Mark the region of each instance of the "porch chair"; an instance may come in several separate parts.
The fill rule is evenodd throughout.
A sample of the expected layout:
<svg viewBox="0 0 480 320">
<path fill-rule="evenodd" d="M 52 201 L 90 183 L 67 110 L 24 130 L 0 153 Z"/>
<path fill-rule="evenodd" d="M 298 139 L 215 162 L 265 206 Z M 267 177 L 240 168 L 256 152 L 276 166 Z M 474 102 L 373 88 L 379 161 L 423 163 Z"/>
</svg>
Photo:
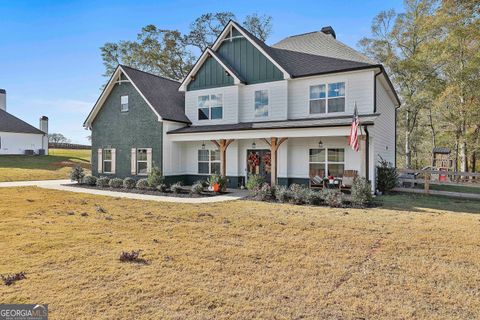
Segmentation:
<svg viewBox="0 0 480 320">
<path fill-rule="evenodd" d="M 324 179 L 325 174 L 324 170 L 316 170 L 318 171 L 310 172 L 309 187 L 313 189 L 320 189 L 324 187 L 324 182 L 323 177 Z"/>
<path fill-rule="evenodd" d="M 350 190 L 353 184 L 353 182 L 354 178 L 358 175 L 358 171 L 356 170 L 344 170 L 342 181 L 340 188 L 342 190 Z"/>
</svg>

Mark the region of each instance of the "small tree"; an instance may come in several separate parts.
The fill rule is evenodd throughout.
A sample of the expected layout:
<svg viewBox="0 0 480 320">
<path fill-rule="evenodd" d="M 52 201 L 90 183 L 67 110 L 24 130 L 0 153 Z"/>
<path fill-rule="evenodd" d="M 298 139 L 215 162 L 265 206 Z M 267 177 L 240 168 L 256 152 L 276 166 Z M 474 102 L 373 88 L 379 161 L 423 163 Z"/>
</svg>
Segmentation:
<svg viewBox="0 0 480 320">
<path fill-rule="evenodd" d="M 82 167 L 78 165 L 77 165 L 73 167 L 70 173 L 70 177 L 71 181 L 77 181 L 78 184 L 82 183 L 83 179 L 86 176 Z"/>
<path fill-rule="evenodd" d="M 377 167 L 377 189 L 382 192 L 387 192 L 393 189 L 397 185 L 398 179 L 398 174 L 395 167 L 389 162 L 380 157 L 379 164 Z"/>
<path fill-rule="evenodd" d="M 157 188 L 156 187 L 164 182 L 164 178 L 162 175 L 161 171 L 158 167 L 154 165 L 151 170 L 147 177 L 148 185 L 153 188 Z"/>
<path fill-rule="evenodd" d="M 353 183 L 351 190 L 351 200 L 353 205 L 358 207 L 362 207 L 371 203 L 373 199 L 371 191 L 371 186 L 369 182 L 363 177 L 358 177 L 358 176 L 354 178 Z"/>
</svg>

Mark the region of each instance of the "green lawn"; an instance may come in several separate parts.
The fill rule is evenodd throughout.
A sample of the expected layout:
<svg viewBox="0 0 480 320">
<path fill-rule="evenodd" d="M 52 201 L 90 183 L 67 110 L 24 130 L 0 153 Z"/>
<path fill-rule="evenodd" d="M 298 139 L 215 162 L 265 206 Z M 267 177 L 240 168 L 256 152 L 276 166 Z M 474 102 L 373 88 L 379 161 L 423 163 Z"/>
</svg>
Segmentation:
<svg viewBox="0 0 480 320">
<path fill-rule="evenodd" d="M 9 156 L 11 155 L 0 156 L 0 181 L 46 180 L 47 179 L 63 179 L 67 178 L 72 166 L 79 164 L 85 169 L 90 170 L 90 164 L 91 150 L 57 149 L 50 149 L 50 154 L 46 156 L 27 156 L 21 155 Z"/>
</svg>

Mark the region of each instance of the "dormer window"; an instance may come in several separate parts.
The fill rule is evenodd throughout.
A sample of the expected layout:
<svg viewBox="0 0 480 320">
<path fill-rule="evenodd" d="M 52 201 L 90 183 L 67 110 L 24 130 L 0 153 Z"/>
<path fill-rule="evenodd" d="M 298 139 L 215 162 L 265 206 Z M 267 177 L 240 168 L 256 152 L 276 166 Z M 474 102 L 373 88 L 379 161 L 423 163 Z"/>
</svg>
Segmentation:
<svg viewBox="0 0 480 320">
<path fill-rule="evenodd" d="M 310 111 L 310 114 L 323 114 L 330 113 L 345 112 L 345 82 L 339 82 L 337 83 L 333 83 L 310 86 L 310 103 L 309 107 Z"/>
<path fill-rule="evenodd" d="M 198 120 L 215 120 L 223 118 L 223 98 L 222 94 L 212 94 L 210 95 L 198 96 Z"/>
<path fill-rule="evenodd" d="M 123 95 L 125 96 L 121 96 L 121 112 L 128 112 L 129 110 L 128 99 L 128 95 Z"/>
</svg>

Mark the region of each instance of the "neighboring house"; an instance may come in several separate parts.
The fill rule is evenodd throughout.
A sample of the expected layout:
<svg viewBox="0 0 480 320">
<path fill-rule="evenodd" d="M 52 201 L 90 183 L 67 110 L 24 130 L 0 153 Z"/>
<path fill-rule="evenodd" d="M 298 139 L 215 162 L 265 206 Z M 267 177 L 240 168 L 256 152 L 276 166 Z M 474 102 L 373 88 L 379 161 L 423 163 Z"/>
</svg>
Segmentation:
<svg viewBox="0 0 480 320">
<path fill-rule="evenodd" d="M 272 46 L 268 46 L 235 22 L 230 21 L 213 45 L 205 50 L 183 82 L 179 83 L 123 66 L 118 67 L 84 124 L 88 128 L 92 128 L 93 174 L 110 174 L 123 177 L 146 175 L 155 161 L 169 181 L 181 180 L 189 184 L 215 173 L 226 175 L 232 187 L 243 184 L 249 173 L 261 174 L 274 184 L 309 183 L 312 178 L 328 176 L 342 177 L 345 171 L 353 171 L 375 182 L 375 166 L 381 157 L 395 164 L 396 109 L 400 102 L 383 67 L 336 40 L 334 31 L 330 26 L 317 32 L 289 37 Z M 358 109 L 362 135 L 359 152 L 353 151 L 347 143 L 355 104 Z"/>
<path fill-rule="evenodd" d="M 43 115 L 40 119 L 40 124 L 38 129 L 16 117 L 6 111 L 6 92 L 4 89 L 0 89 L 0 155 L 9 155 L 30 153 L 41 154 L 48 154 L 48 118 Z"/>
</svg>

